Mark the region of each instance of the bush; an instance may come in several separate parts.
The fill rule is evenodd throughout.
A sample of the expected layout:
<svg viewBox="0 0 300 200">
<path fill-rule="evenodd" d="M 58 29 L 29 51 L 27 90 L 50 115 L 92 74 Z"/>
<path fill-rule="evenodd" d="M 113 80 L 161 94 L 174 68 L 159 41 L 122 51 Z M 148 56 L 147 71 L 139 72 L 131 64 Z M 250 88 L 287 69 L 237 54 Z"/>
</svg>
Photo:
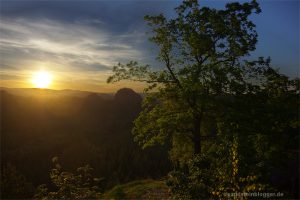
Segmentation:
<svg viewBox="0 0 300 200">
<path fill-rule="evenodd" d="M 41 199 L 45 200 L 50 199 L 99 199 L 101 194 L 98 186 L 97 185 L 101 179 L 92 177 L 91 173 L 93 169 L 88 165 L 83 167 L 79 167 L 75 173 L 68 172 L 62 171 L 57 157 L 54 157 L 52 160 L 56 167 L 50 171 L 50 177 L 52 182 L 55 187 L 55 191 L 50 191 L 45 184 L 41 185 L 37 188 L 37 192 L 34 197 L 36 199 Z"/>
</svg>

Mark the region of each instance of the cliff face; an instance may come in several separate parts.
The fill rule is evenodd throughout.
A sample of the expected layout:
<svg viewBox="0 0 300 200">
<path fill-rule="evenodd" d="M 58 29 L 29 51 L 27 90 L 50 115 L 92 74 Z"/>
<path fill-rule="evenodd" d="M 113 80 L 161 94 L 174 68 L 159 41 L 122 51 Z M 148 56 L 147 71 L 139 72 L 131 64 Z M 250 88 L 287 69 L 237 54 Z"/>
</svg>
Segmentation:
<svg viewBox="0 0 300 200">
<path fill-rule="evenodd" d="M 121 89 L 116 93 L 114 97 L 114 101 L 115 109 L 122 115 L 127 115 L 129 118 L 129 120 L 133 120 L 134 117 L 140 112 L 141 108 L 142 97 L 131 89 L 127 88 L 122 88 L 124 89 Z"/>
<path fill-rule="evenodd" d="M 129 88 L 124 88 L 119 90 L 118 90 L 114 97 L 115 102 L 116 102 L 120 104 L 132 104 L 137 105 L 141 103 L 142 99 L 142 97 L 131 89 Z"/>
<path fill-rule="evenodd" d="M 78 113 L 78 117 L 80 118 L 82 123 L 88 126 L 87 129 L 90 129 L 91 126 L 106 130 L 107 129 L 111 130 L 113 128 L 118 127 L 120 128 L 124 126 L 128 128 L 132 125 L 132 122 L 141 110 L 141 104 L 142 100 L 141 96 L 132 90 L 133 89 L 125 88 L 119 90 L 112 99 L 105 99 L 97 94 L 91 94 L 84 98 L 81 106 Z"/>
</svg>

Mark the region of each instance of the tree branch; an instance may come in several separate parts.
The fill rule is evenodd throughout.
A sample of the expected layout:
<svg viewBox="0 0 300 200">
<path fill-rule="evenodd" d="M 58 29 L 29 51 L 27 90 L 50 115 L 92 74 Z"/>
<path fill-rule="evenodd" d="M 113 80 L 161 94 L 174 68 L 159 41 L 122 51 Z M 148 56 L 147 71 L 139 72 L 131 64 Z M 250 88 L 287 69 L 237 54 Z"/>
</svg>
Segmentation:
<svg viewBox="0 0 300 200">
<path fill-rule="evenodd" d="M 169 56 L 167 52 L 163 52 L 164 58 L 164 60 L 166 64 L 166 66 L 172 77 L 174 81 L 177 85 L 179 88 L 183 89 L 183 87 L 178 79 L 174 73 L 171 67 L 170 60 Z"/>
</svg>

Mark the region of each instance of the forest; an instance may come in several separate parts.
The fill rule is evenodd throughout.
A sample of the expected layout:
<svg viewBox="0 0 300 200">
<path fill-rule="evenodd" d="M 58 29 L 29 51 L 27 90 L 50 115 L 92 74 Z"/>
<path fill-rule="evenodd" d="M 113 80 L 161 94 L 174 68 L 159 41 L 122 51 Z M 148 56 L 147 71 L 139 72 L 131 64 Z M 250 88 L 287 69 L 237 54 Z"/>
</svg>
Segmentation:
<svg viewBox="0 0 300 200">
<path fill-rule="evenodd" d="M 107 84 L 123 81 L 146 83 L 146 87 L 143 93 L 138 93 L 128 88 L 122 88 L 114 94 L 81 93 L 64 95 L 64 91 L 49 91 L 42 89 L 25 89 L 12 93 L 9 89 L 1 88 L 1 198 L 7 199 L 162 199 L 299 199 L 299 132 L 300 120 L 299 115 L 300 83 L 299 78 L 288 77 L 272 66 L 271 58 L 257 57 L 249 57 L 255 49 L 259 38 L 250 16 L 261 13 L 260 5 L 255 1 L 240 3 L 228 3 L 223 10 L 200 6 L 197 0 L 187 0 L 175 9 L 176 15 L 171 18 L 162 15 L 152 16 L 146 15 L 145 20 L 151 29 L 150 41 L 158 47 L 157 61 L 163 66 L 157 69 L 135 61 L 119 63 L 112 70 L 112 75 L 108 77 Z M 135 196 L 131 193 L 142 193 Z"/>
</svg>

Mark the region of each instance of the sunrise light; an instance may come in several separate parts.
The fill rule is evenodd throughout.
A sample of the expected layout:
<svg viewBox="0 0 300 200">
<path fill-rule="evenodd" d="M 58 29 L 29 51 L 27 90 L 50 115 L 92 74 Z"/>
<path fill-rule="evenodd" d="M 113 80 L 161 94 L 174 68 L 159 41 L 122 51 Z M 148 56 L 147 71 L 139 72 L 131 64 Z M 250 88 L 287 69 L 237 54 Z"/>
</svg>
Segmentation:
<svg viewBox="0 0 300 200">
<path fill-rule="evenodd" d="M 48 88 L 52 81 L 53 77 L 49 72 L 43 71 L 39 71 L 35 73 L 34 73 L 32 78 L 32 82 L 34 86 L 34 87 L 39 88 Z"/>
</svg>

